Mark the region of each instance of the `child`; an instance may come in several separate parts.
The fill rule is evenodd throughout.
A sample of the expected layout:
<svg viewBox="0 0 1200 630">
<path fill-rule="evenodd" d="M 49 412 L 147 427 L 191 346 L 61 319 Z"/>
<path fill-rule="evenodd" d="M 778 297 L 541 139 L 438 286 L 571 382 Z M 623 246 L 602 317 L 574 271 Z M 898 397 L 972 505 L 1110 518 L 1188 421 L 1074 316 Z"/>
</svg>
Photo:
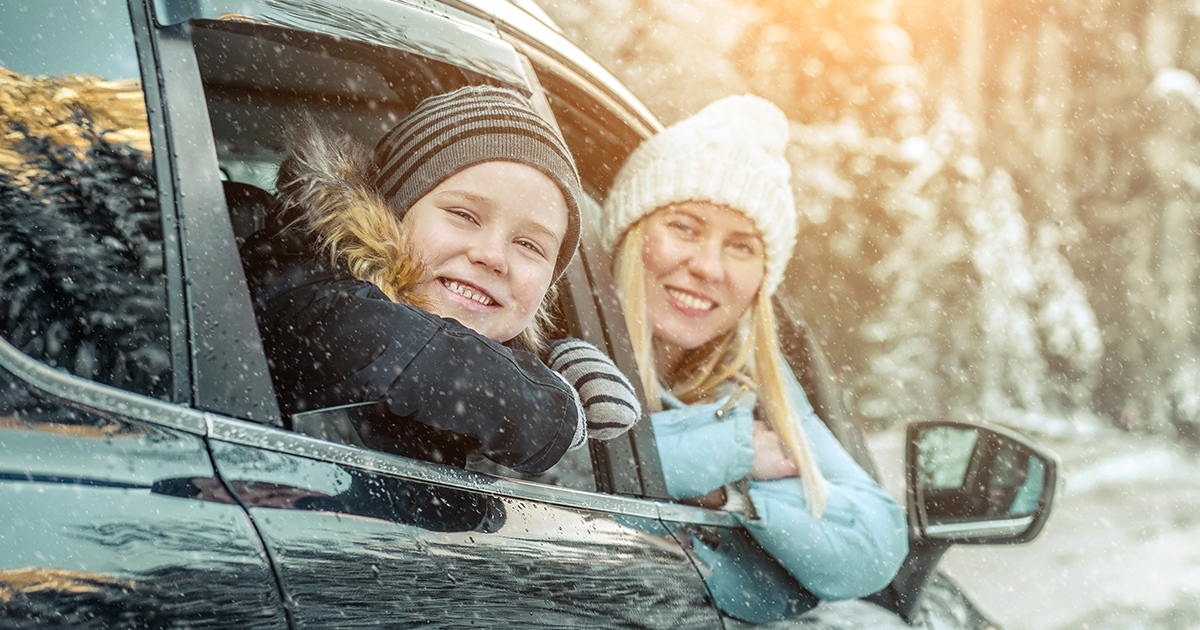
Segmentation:
<svg viewBox="0 0 1200 630">
<path fill-rule="evenodd" d="M 382 401 L 388 410 L 358 429 L 365 446 L 461 467 L 472 450 L 517 471 L 535 473 L 549 469 L 567 450 L 583 444 L 586 431 L 576 392 L 529 351 L 500 345 L 519 337 L 525 347 L 540 349 L 545 296 L 571 260 L 578 242 L 582 193 L 572 158 L 558 133 L 517 93 L 493 87 L 469 87 L 425 100 L 380 140 L 372 157 L 347 139 L 330 136 L 309 126 L 299 132 L 279 172 L 278 199 L 265 229 L 251 237 L 244 248 L 255 309 L 282 411 L 288 414 L 361 402 Z M 626 428 L 640 412 L 629 386 L 620 418 Z M 588 361 L 619 374 L 605 356 L 588 345 Z"/>
</svg>

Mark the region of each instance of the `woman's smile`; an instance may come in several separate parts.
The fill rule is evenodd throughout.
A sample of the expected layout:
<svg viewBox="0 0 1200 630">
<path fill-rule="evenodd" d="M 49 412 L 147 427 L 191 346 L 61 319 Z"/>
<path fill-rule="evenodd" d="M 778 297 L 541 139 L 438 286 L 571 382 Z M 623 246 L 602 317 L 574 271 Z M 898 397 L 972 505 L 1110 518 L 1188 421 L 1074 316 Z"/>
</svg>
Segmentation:
<svg viewBox="0 0 1200 630">
<path fill-rule="evenodd" d="M 716 308 L 717 302 L 698 294 L 674 287 L 664 287 L 666 292 L 671 300 L 678 309 L 687 314 L 699 317 L 706 315 L 711 311 Z"/>
<path fill-rule="evenodd" d="M 684 351 L 696 348 L 729 332 L 750 307 L 762 283 L 764 275 L 765 251 L 756 223 L 740 212 L 713 203 L 688 201 L 661 208 L 646 218 L 642 254 L 647 312 L 652 326 L 656 348 Z"/>
</svg>

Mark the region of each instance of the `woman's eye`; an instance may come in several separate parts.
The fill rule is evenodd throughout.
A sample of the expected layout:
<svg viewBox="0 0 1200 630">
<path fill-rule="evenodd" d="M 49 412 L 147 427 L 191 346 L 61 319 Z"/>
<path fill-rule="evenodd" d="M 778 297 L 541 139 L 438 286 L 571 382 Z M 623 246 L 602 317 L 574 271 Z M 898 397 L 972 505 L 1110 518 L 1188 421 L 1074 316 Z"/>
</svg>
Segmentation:
<svg viewBox="0 0 1200 630">
<path fill-rule="evenodd" d="M 743 256 L 752 256 L 757 255 L 758 249 L 755 244 L 746 242 L 736 242 L 730 245 L 730 247 L 736 253 Z"/>
<path fill-rule="evenodd" d="M 688 236 L 695 236 L 699 231 L 691 224 L 681 221 L 672 221 L 668 223 L 668 227 L 680 234 Z"/>
</svg>

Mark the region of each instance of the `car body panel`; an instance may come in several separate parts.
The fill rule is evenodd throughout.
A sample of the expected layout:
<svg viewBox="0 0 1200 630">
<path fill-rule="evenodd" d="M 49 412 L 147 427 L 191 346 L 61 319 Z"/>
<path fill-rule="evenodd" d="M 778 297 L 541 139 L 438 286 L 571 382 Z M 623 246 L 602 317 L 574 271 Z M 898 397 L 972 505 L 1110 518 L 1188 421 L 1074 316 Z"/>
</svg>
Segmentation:
<svg viewBox="0 0 1200 630">
<path fill-rule="evenodd" d="M 287 629 L 287 620 L 267 556 L 245 511 L 234 502 L 203 499 L 201 487 L 219 487 L 203 438 L 194 434 L 65 405 L 14 378 L 8 370 L 0 370 L 0 531 L 0 626 L 17 628 L 152 626 L 159 623 L 207 623 L 209 627 Z"/>
<path fill-rule="evenodd" d="M 247 506 L 276 562 L 298 628 L 372 624 L 447 628 L 487 626 L 491 627 L 602 628 L 610 627 L 711 628 L 718 624 L 715 612 L 705 602 L 705 588 L 687 557 L 658 520 L 586 508 L 571 508 L 489 492 L 463 490 L 278 452 L 213 441 L 213 456 L 222 474 Z"/>
</svg>

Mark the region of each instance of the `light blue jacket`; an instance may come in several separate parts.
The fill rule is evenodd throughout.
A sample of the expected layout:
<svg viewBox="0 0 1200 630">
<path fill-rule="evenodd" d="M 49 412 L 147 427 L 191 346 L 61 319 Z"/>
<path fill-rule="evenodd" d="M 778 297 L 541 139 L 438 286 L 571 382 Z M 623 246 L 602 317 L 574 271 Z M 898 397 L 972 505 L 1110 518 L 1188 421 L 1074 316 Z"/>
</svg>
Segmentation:
<svg viewBox="0 0 1200 630">
<path fill-rule="evenodd" d="M 828 488 L 826 509 L 820 520 L 811 517 L 799 478 L 749 482 L 749 495 L 759 519 L 740 518 L 754 539 L 803 586 L 821 599 L 834 600 L 862 597 L 881 590 L 893 579 L 908 551 L 906 521 L 900 506 L 851 458 L 813 410 L 801 386 L 792 375 L 788 386 L 798 412 L 803 415 L 801 425 Z M 719 420 L 715 414 L 723 402 L 688 406 L 664 391 L 662 398 L 667 409 L 651 415 L 668 491 L 675 500 L 698 496 L 748 476 L 753 463 L 753 410 L 739 405 Z"/>
</svg>

